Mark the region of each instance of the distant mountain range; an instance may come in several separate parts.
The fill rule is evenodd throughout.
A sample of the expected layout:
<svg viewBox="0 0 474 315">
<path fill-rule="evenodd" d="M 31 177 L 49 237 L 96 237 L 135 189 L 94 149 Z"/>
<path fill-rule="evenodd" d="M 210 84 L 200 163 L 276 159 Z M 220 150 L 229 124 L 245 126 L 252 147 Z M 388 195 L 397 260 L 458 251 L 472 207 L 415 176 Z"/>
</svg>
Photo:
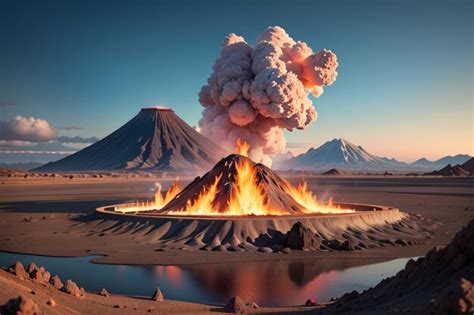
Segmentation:
<svg viewBox="0 0 474 315">
<path fill-rule="evenodd" d="M 468 155 L 447 156 L 435 161 L 430 161 L 424 158 L 418 160 L 412 163 L 405 163 L 392 158 L 380 157 L 370 153 L 360 146 L 341 138 L 329 141 L 317 148 L 311 148 L 307 152 L 288 159 L 280 159 L 274 162 L 273 168 L 283 170 L 302 170 L 325 171 L 334 168 L 342 170 L 361 171 L 432 171 L 443 167 L 449 164 L 453 165 L 462 164 L 472 157 Z"/>
<path fill-rule="evenodd" d="M 474 175 L 474 158 L 470 158 L 470 159 L 462 164 L 457 164 L 453 166 L 449 164 L 439 170 L 428 173 L 425 175 L 431 175 L 452 176 L 470 176 Z"/>
</svg>

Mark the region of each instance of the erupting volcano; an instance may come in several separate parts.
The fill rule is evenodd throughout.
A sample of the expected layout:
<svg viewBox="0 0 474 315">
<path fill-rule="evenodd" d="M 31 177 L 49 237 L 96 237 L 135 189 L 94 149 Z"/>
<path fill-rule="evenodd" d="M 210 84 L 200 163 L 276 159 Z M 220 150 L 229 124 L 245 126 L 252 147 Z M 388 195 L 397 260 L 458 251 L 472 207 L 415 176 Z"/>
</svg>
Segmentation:
<svg viewBox="0 0 474 315">
<path fill-rule="evenodd" d="M 237 154 L 231 154 L 217 163 L 212 170 L 201 177 L 198 177 L 181 191 L 177 180 L 163 196 L 159 185 L 155 196 L 155 200 L 123 208 L 117 208 L 117 211 L 124 212 L 147 211 L 154 213 L 173 215 L 188 215 L 211 216 L 282 215 L 328 213 L 349 213 L 354 211 L 349 209 L 341 209 L 332 205 L 331 201 L 326 204 L 319 202 L 313 194 L 308 190 L 305 182 L 300 183 L 296 188 L 263 164 L 253 162 L 247 155 L 249 144 L 238 139 L 236 145 Z"/>
<path fill-rule="evenodd" d="M 197 178 L 185 188 L 173 199 L 156 212 L 163 214 L 182 215 L 210 215 L 217 216 L 221 215 L 234 216 L 257 215 L 285 215 L 317 213 L 348 213 L 354 210 L 340 209 L 329 204 L 324 204 L 320 202 L 307 190 L 304 182 L 296 187 L 294 187 L 263 164 L 257 164 L 247 157 L 248 143 L 237 140 L 237 154 L 231 154 L 217 163 L 214 168 L 203 176 Z"/>
</svg>

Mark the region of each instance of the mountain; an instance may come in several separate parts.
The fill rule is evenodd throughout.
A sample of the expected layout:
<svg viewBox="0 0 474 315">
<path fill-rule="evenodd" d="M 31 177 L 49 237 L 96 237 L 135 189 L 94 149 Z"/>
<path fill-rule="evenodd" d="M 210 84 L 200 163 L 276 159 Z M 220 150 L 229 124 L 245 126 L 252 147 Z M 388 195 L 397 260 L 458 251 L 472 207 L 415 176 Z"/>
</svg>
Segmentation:
<svg viewBox="0 0 474 315">
<path fill-rule="evenodd" d="M 281 163 L 276 163 L 275 168 L 280 169 L 318 170 L 326 170 L 331 168 L 351 170 L 398 170 L 407 168 L 407 164 L 396 160 L 377 156 L 368 152 L 362 147 L 354 144 L 342 138 L 340 139 L 334 139 L 325 143 L 316 149 L 312 148 L 306 152 Z"/>
<path fill-rule="evenodd" d="M 445 166 L 449 164 L 454 165 L 462 164 L 463 163 L 467 161 L 472 157 L 466 154 L 457 154 L 459 155 L 451 156 L 446 156 L 434 161 L 430 161 L 425 158 L 422 158 L 410 164 L 415 167 L 417 167 L 431 169 L 438 169 Z"/>
<path fill-rule="evenodd" d="M 143 109 L 134 117 L 124 125 L 103 139 L 77 152 L 58 161 L 49 163 L 35 169 L 35 171 L 79 171 L 102 170 L 137 169 L 172 170 L 180 171 L 189 170 L 200 170 L 209 168 L 226 153 L 222 148 L 195 130 L 176 115 L 172 109 L 160 107 L 148 107 Z"/>
<path fill-rule="evenodd" d="M 426 175 L 452 176 L 467 176 L 474 175 L 474 158 L 470 158 L 469 160 L 462 164 L 463 165 L 459 164 L 453 166 L 450 164 L 444 167 L 439 170 L 428 173 Z"/>
<path fill-rule="evenodd" d="M 462 168 L 470 172 L 471 175 L 474 175 L 474 157 L 472 157 L 460 166 L 462 167 Z"/>
<path fill-rule="evenodd" d="M 281 170 L 287 170 L 291 169 L 296 170 L 326 171 L 332 168 L 339 170 L 362 171 L 398 171 L 402 172 L 411 171 L 419 171 L 423 172 L 436 170 L 442 168 L 448 164 L 455 165 L 463 163 L 472 158 L 468 155 L 463 155 L 447 156 L 431 162 L 424 157 L 412 163 L 405 163 L 392 158 L 381 157 L 370 153 L 361 146 L 354 144 L 347 140 L 341 138 L 328 141 L 317 148 L 311 148 L 306 152 L 295 157 L 285 160 L 279 160 L 274 163 L 273 168 Z"/>
</svg>

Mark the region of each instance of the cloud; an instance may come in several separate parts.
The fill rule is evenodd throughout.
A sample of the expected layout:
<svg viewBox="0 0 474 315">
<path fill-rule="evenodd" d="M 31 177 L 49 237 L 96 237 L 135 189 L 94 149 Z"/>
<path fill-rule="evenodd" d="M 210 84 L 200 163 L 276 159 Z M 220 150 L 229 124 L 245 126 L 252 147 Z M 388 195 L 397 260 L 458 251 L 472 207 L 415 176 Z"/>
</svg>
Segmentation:
<svg viewBox="0 0 474 315">
<path fill-rule="evenodd" d="M 223 146 L 233 150 L 237 138 L 248 142 L 251 148 L 249 154 L 253 160 L 271 165 L 270 155 L 284 152 L 286 145 L 283 130 L 303 129 L 316 120 L 317 114 L 309 94 L 319 97 L 323 92 L 323 87 L 331 85 L 336 79 L 338 63 L 336 55 L 326 48 L 315 53 L 306 43 L 292 39 L 283 28 L 274 25 L 260 35 L 255 46 L 249 45 L 244 38 L 233 33 L 228 35 L 224 40 L 220 55 L 213 65 L 213 70 L 208 80 L 207 85 L 203 86 L 199 94 L 199 101 L 205 108 L 199 123 L 200 131 L 211 139 L 218 139 Z"/>
<path fill-rule="evenodd" d="M 16 116 L 15 118 L 9 121 L 0 121 L 0 140 L 15 140 L 36 142 L 43 141 L 47 141 L 51 140 L 56 139 L 57 135 L 56 131 L 51 127 L 47 121 L 39 118 L 29 117 Z"/>
</svg>

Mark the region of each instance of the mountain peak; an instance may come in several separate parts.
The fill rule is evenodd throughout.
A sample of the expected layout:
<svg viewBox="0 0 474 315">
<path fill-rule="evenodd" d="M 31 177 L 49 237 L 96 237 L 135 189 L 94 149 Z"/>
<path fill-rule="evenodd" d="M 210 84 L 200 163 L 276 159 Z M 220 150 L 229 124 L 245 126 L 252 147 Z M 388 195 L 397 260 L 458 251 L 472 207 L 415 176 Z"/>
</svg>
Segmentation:
<svg viewBox="0 0 474 315">
<path fill-rule="evenodd" d="M 171 170 L 200 170 L 208 168 L 226 153 L 223 149 L 190 126 L 175 114 L 172 109 L 161 106 L 145 107 L 132 119 L 111 134 L 96 143 L 58 161 L 39 167 L 36 171 L 82 171 L 120 169 L 148 169 Z"/>
</svg>

